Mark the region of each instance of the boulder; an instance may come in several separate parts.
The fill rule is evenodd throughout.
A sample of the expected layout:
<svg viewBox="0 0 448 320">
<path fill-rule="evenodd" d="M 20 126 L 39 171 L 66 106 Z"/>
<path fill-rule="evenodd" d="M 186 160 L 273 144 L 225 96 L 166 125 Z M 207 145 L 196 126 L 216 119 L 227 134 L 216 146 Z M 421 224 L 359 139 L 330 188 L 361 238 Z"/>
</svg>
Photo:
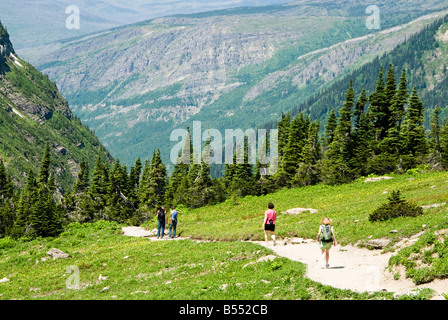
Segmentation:
<svg viewBox="0 0 448 320">
<path fill-rule="evenodd" d="M 306 212 L 313 213 L 317 213 L 318 211 L 317 209 L 307 208 L 291 208 L 293 209 L 289 209 L 283 213 L 294 215 L 300 214 Z"/>
<path fill-rule="evenodd" d="M 369 240 L 366 244 L 367 246 L 372 247 L 375 249 L 384 249 L 390 242 L 390 240 L 386 239 L 371 239 L 373 240 Z"/>
<path fill-rule="evenodd" d="M 393 179 L 393 177 L 385 176 L 379 176 L 381 177 L 376 177 L 366 178 L 364 182 L 372 182 L 379 181 L 384 179 L 388 180 L 386 179 Z"/>
<path fill-rule="evenodd" d="M 52 248 L 46 253 L 50 256 L 54 258 L 52 259 L 59 259 L 57 258 L 66 259 L 68 256 L 68 254 L 58 249 Z"/>
</svg>

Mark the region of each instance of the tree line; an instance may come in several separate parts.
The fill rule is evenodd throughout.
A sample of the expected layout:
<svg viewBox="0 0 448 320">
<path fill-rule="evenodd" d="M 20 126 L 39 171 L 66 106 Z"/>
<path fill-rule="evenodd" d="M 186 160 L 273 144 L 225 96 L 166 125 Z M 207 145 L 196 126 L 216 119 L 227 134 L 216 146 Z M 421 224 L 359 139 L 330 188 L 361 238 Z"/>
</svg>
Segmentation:
<svg viewBox="0 0 448 320">
<path fill-rule="evenodd" d="M 238 197 L 266 195 L 280 189 L 312 185 L 319 183 L 334 184 L 346 183 L 371 174 L 403 173 L 420 166 L 438 170 L 448 169 L 448 118 L 441 123 L 439 116 L 441 108 L 436 106 L 430 120 L 431 128 L 427 133 L 424 128 L 424 107 L 416 88 L 409 89 L 404 68 L 399 79 L 395 78 L 394 66 L 390 64 L 386 76 L 380 67 L 375 90 L 369 94 L 363 89 L 357 94 L 350 80 L 345 96 L 345 100 L 337 115 L 335 108 L 331 109 L 321 135 L 321 124 L 303 113 L 291 117 L 289 113 L 283 113 L 278 123 L 278 167 L 273 175 L 261 175 L 260 170 L 263 166 L 259 162 L 255 165 L 249 164 L 247 147 L 245 145 L 243 163 L 236 162 L 236 152 L 233 163 L 225 165 L 223 175 L 218 178 L 211 178 L 211 166 L 206 159 L 211 156 L 210 139 L 206 141 L 204 150 L 200 156 L 194 152 L 189 132 L 170 176 L 158 150 L 143 164 L 139 158 L 130 169 L 118 160 L 111 163 L 103 160 L 100 152 L 92 172 L 84 159 L 80 164 L 80 169 L 75 185 L 62 199 L 56 200 L 54 178 L 50 175 L 51 151 L 47 144 L 39 169 L 38 175 L 28 172 L 26 187 L 22 190 L 15 190 L 0 158 L 0 237 L 37 237 L 54 236 L 61 232 L 65 224 L 76 221 L 82 223 L 100 220 L 110 220 L 138 225 L 151 218 L 159 207 L 174 205 L 192 208 L 215 204 L 230 199 L 235 202 Z M 200 157 L 200 161 L 192 161 L 194 157 Z"/>
</svg>

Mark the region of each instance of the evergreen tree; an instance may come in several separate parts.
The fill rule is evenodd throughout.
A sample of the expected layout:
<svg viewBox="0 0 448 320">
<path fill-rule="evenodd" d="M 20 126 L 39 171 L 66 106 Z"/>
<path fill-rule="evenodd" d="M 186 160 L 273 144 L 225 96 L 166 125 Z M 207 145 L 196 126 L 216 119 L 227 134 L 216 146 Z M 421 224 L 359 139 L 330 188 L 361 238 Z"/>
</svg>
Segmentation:
<svg viewBox="0 0 448 320">
<path fill-rule="evenodd" d="M 184 144 L 181 150 L 180 150 L 174 166 L 174 169 L 169 180 L 165 195 L 165 200 L 168 205 L 177 204 L 175 201 L 175 195 L 176 193 L 183 198 L 188 190 L 183 188 L 188 186 L 188 182 L 186 180 L 183 184 L 182 182 L 187 176 L 190 166 L 192 158 L 192 143 L 189 128 L 187 128 L 187 133 Z M 177 191 L 181 185 L 183 185 L 178 192 Z"/>
<path fill-rule="evenodd" d="M 407 85 L 406 72 L 404 68 L 403 68 L 399 83 L 398 88 L 395 95 L 391 105 L 391 109 L 392 119 L 391 123 L 396 126 L 398 131 L 401 131 L 401 127 L 404 115 L 405 115 L 405 108 L 409 96 L 408 92 L 409 92 Z"/>
<path fill-rule="evenodd" d="M 319 135 L 320 124 L 314 121 L 310 125 L 308 136 L 306 143 L 302 151 L 302 156 L 301 154 L 302 161 L 299 167 L 296 175 L 293 181 L 292 185 L 299 185 L 304 186 L 309 185 L 313 185 L 319 182 L 320 176 L 320 164 L 319 162 L 321 158 L 320 150 Z"/>
<path fill-rule="evenodd" d="M 166 178 L 166 168 L 161 159 L 160 150 L 155 151 L 154 150 L 150 166 L 145 166 L 145 171 L 143 175 L 141 184 L 140 203 L 146 207 L 150 211 L 155 213 L 159 207 L 165 204 Z"/>
<path fill-rule="evenodd" d="M 280 156 L 282 156 L 284 152 L 284 148 L 285 148 L 288 141 L 290 123 L 291 121 L 291 117 L 289 112 L 285 115 L 282 111 L 281 119 L 278 123 L 277 130 L 278 128 L 278 152 Z"/>
<path fill-rule="evenodd" d="M 431 120 L 430 138 L 429 142 L 430 148 L 432 153 L 440 153 L 441 150 L 440 145 L 440 137 L 441 129 L 439 117 L 441 110 L 440 106 L 436 106 L 433 112 L 433 114 Z"/>
<path fill-rule="evenodd" d="M 15 217 L 13 195 L 13 188 L 12 183 L 7 173 L 2 159 L 0 157 L 0 238 L 4 237 L 9 235 L 14 224 Z"/>
<path fill-rule="evenodd" d="M 332 109 L 328 118 L 327 123 L 325 127 L 325 129 L 323 141 L 323 147 L 324 153 L 328 147 L 329 146 L 330 146 L 333 141 L 335 132 L 337 125 L 337 119 L 336 114 L 334 109 Z"/>
<path fill-rule="evenodd" d="M 48 143 L 47 142 L 45 149 L 44 155 L 40 165 L 40 171 L 38 181 L 42 183 L 47 183 L 50 175 L 49 170 L 50 165 L 51 161 L 50 156 L 50 147 Z"/>
<path fill-rule="evenodd" d="M 75 185 L 74 190 L 75 193 L 82 192 L 86 191 L 88 189 L 89 185 L 89 168 L 87 163 L 84 157 L 83 157 L 81 162 L 80 165 L 80 171 L 78 174 L 78 178 Z"/>
<path fill-rule="evenodd" d="M 354 173 L 350 165 L 350 160 L 352 156 L 353 148 L 352 135 L 351 131 L 352 123 L 351 121 L 352 109 L 355 105 L 355 93 L 353 89 L 353 83 L 351 80 L 346 93 L 346 100 L 343 107 L 339 111 L 340 115 L 333 140 L 325 154 L 323 165 L 324 181 L 325 181 L 331 184 L 349 182 L 353 177 Z"/>
<path fill-rule="evenodd" d="M 424 128 L 424 109 L 423 104 L 418 95 L 416 87 L 414 87 L 412 91 L 411 95 L 409 99 L 409 105 L 406 113 L 405 120 L 403 124 L 403 135 L 405 152 L 414 156 L 416 161 L 421 162 L 423 157 L 427 154 L 427 145 L 426 136 Z"/>
<path fill-rule="evenodd" d="M 385 92 L 385 86 L 383 76 L 383 68 L 381 67 L 379 73 L 375 91 L 369 96 L 370 107 L 369 114 L 373 125 L 373 129 L 375 134 L 375 140 L 378 142 L 382 140 L 386 135 L 390 122 L 390 115 L 389 104 L 388 99 Z"/>
<path fill-rule="evenodd" d="M 239 197 L 243 197 L 248 195 L 252 195 L 256 194 L 256 186 L 253 174 L 252 173 L 252 166 L 249 162 L 247 137 L 245 137 L 242 145 L 238 144 L 236 147 L 236 151 L 233 157 L 233 164 L 226 164 L 226 166 L 224 178 L 225 178 L 229 194 L 235 196 Z"/>
<path fill-rule="evenodd" d="M 446 118 L 443 122 L 440 132 L 440 147 L 441 161 L 443 169 L 448 169 L 448 118 Z"/>
<path fill-rule="evenodd" d="M 307 132 L 306 121 L 304 117 L 303 112 L 294 118 L 291 122 L 289 131 L 288 140 L 287 144 L 284 149 L 284 154 L 281 160 L 281 164 L 282 170 L 277 173 L 285 176 L 284 177 L 280 177 L 279 181 L 285 181 L 288 185 L 294 177 L 301 161 L 301 153 L 303 148 L 305 144 Z"/>
<path fill-rule="evenodd" d="M 0 200 L 4 200 L 13 197 L 13 186 L 11 181 L 6 171 L 5 165 L 4 164 L 3 159 L 0 158 Z"/>
</svg>

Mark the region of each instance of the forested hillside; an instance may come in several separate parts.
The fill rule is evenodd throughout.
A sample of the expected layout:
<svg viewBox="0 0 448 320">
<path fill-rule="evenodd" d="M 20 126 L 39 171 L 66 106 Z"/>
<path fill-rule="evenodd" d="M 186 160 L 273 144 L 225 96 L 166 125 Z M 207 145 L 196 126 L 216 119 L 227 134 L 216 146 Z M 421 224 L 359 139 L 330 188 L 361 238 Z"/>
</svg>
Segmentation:
<svg viewBox="0 0 448 320">
<path fill-rule="evenodd" d="M 304 112 L 314 118 L 325 122 L 334 107 L 337 112 L 342 106 L 345 98 L 344 93 L 349 79 L 353 79 L 353 86 L 359 93 L 362 89 L 373 91 L 376 85 L 377 70 L 382 67 L 386 70 L 391 63 L 394 67 L 395 77 L 400 77 L 403 69 L 409 75 L 407 80 L 409 87 L 416 87 L 425 106 L 425 130 L 429 129 L 431 115 L 437 105 L 441 107 L 441 116 L 445 118 L 448 114 L 447 103 L 448 99 L 448 75 L 447 71 L 448 61 L 448 19 L 446 15 L 443 19 L 439 19 L 408 39 L 404 44 L 399 46 L 390 52 L 377 57 L 371 62 L 354 71 L 337 81 L 327 89 L 317 92 L 305 102 L 299 105 L 291 111 L 291 115 Z"/>
<path fill-rule="evenodd" d="M 97 154 L 101 154 L 110 162 L 112 158 L 90 129 L 84 126 L 78 118 L 72 114 L 65 99 L 59 92 L 55 84 L 31 65 L 23 61 L 17 56 L 9 39 L 9 34 L 0 23 L 0 145 L 1 176 L 0 191 L 5 192 L 4 197 L 10 198 L 14 192 L 15 197 L 24 188 L 28 179 L 37 173 L 46 145 L 48 146 L 48 152 L 52 154 L 52 163 L 47 174 L 55 195 L 59 198 L 72 187 L 75 182 L 80 169 L 79 164 L 84 161 L 93 165 Z"/>
</svg>

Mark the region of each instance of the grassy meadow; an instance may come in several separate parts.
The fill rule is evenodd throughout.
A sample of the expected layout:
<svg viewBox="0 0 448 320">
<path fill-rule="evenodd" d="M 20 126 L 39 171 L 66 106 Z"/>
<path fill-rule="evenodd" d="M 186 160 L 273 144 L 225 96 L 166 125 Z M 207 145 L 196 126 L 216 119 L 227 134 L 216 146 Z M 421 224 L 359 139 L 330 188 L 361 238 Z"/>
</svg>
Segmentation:
<svg viewBox="0 0 448 320">
<path fill-rule="evenodd" d="M 0 279 L 9 279 L 0 283 L 0 300 L 21 299 L 109 300 L 170 299 L 204 300 L 213 299 L 257 300 L 262 299 L 306 300 L 313 299 L 395 299 L 391 292 L 357 293 L 322 285 L 304 277 L 305 265 L 285 258 L 272 256 L 271 250 L 243 240 L 263 240 L 262 222 L 267 203 L 272 201 L 279 212 L 276 233 L 280 238 L 293 237 L 315 238 L 321 218 L 326 215 L 332 218 L 338 240 L 343 244 L 356 243 L 361 245 L 371 238 L 388 237 L 394 241 L 426 230 L 421 239 L 411 246 L 401 250 L 390 263 L 391 267 L 400 264 L 407 268 L 407 276 L 420 283 L 446 277 L 448 269 L 443 229 L 448 229 L 446 206 L 425 209 L 424 215 L 414 218 L 402 218 L 381 222 L 369 222 L 368 215 L 376 208 L 385 202 L 390 191 L 399 189 L 407 200 L 419 205 L 426 205 L 447 202 L 448 174 L 442 172 L 395 176 L 391 179 L 367 183 L 362 179 L 350 184 L 330 187 L 322 185 L 285 190 L 266 196 L 230 200 L 219 205 L 192 210 L 180 209 L 178 233 L 193 240 L 153 241 L 143 238 L 121 236 L 121 226 L 115 223 L 102 221 L 91 224 L 70 224 L 58 238 L 12 240 L 8 238 L 0 239 Z M 279 213 L 292 208 L 317 208 L 318 213 L 307 212 L 296 216 Z M 53 259 L 46 254 L 53 247 L 69 254 L 67 259 Z M 145 223 L 147 229 L 156 228 L 155 220 Z"/>
<path fill-rule="evenodd" d="M 177 208 L 182 213 L 179 217 L 178 231 L 184 236 L 200 239 L 232 241 L 237 240 L 263 240 L 262 221 L 269 202 L 273 202 L 278 213 L 276 224 L 276 235 L 282 237 L 292 237 L 315 238 L 319 228 L 320 220 L 325 216 L 332 218 L 337 239 L 342 245 L 359 242 L 362 244 L 371 238 L 387 237 L 394 240 L 413 235 L 425 229 L 436 228 L 448 228 L 448 205 L 424 210 L 424 215 L 414 218 L 399 218 L 381 222 L 369 222 L 369 213 L 387 201 L 391 191 L 400 190 L 402 195 L 407 201 L 421 206 L 448 202 L 448 172 L 433 172 L 403 175 L 391 175 L 392 179 L 373 182 L 364 182 L 364 177 L 350 184 L 335 186 L 321 185 L 290 189 L 286 189 L 270 195 L 232 200 L 213 206 L 190 210 L 183 208 Z M 305 212 L 299 215 L 290 215 L 280 213 L 292 208 L 308 208 L 317 209 L 318 213 Z M 156 228 L 156 221 L 145 224 L 147 228 Z M 397 229 L 396 233 L 389 232 Z"/>
</svg>

